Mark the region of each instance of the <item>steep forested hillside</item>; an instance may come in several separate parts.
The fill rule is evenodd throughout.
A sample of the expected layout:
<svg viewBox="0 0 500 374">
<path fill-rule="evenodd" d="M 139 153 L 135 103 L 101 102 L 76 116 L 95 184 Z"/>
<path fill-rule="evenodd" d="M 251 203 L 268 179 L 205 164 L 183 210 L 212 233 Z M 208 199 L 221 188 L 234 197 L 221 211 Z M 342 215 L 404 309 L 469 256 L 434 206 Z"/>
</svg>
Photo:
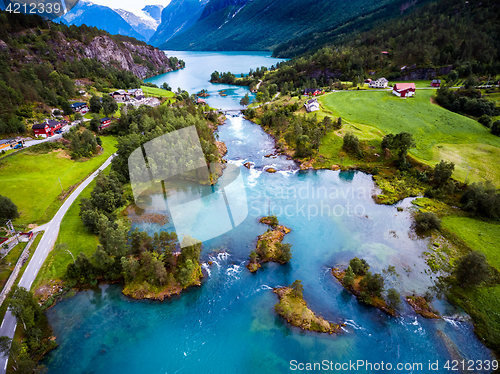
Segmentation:
<svg viewBox="0 0 500 374">
<path fill-rule="evenodd" d="M 103 31 L 85 26 L 68 26 L 45 20 L 40 17 L 0 12 L 0 91 L 0 133 L 8 133 L 23 132 L 25 127 L 24 119 L 33 117 L 33 112 L 46 111 L 51 107 L 57 107 L 70 112 L 68 100 L 75 97 L 77 90 L 74 79 L 84 79 L 102 91 L 111 88 L 128 88 L 139 87 L 143 78 L 179 68 L 181 64 L 175 58 L 169 59 L 163 52 L 135 39 L 122 36 L 113 36 Z"/>
<path fill-rule="evenodd" d="M 175 36 L 180 35 L 191 27 L 198 19 L 202 13 L 208 0 L 172 0 L 168 6 L 163 9 L 161 17 L 161 23 L 158 27 L 155 34 L 150 38 L 149 43 L 155 46 L 160 46 Z"/>
<path fill-rule="evenodd" d="M 165 43 L 160 45 L 163 49 L 186 50 L 271 50 L 292 38 L 316 31 L 340 25 L 346 21 L 365 13 L 374 11 L 387 5 L 396 3 L 396 0 L 355 0 L 349 1 L 335 0 L 209 0 L 197 22 L 186 31 Z M 166 21 L 162 16 L 162 24 Z M 168 11 L 166 7 L 163 14 Z"/>
<path fill-rule="evenodd" d="M 363 33 L 352 34 L 336 44 L 329 44 L 318 50 L 314 50 L 284 63 L 279 64 L 280 69 L 269 77 L 270 81 L 281 86 L 287 81 L 289 89 L 317 82 L 322 85 L 327 85 L 330 79 L 353 80 L 382 76 L 391 79 L 421 79 L 430 74 L 448 73 L 453 67 L 460 76 L 468 76 L 472 73 L 479 75 L 494 75 L 500 73 L 500 21 L 498 0 L 470 0 L 466 2 L 458 0 L 442 0 L 435 3 L 430 3 L 403 18 L 391 20 Z M 440 71 L 439 67 L 447 67 Z"/>
</svg>

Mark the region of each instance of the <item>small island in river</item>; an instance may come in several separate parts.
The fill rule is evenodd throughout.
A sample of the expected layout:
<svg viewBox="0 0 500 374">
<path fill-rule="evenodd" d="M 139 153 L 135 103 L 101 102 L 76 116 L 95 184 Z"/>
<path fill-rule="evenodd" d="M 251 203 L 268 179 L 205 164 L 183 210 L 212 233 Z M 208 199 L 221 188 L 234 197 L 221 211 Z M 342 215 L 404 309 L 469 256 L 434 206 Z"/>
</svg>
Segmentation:
<svg viewBox="0 0 500 374">
<path fill-rule="evenodd" d="M 411 307 L 412 307 L 415 312 L 423 317 L 431 319 L 440 319 L 438 312 L 433 309 L 425 297 L 421 296 L 406 296 L 406 300 Z"/>
<path fill-rule="evenodd" d="M 331 323 L 316 314 L 308 308 L 302 294 L 303 287 L 300 280 L 296 280 L 290 287 L 284 287 L 274 288 L 273 292 L 277 294 L 279 298 L 279 302 L 275 306 L 275 312 L 285 319 L 291 324 L 304 330 L 314 331 L 318 332 L 331 334 L 340 332 L 340 325 Z"/>
<path fill-rule="evenodd" d="M 361 301 L 367 304 L 375 307 L 393 316 L 397 316 L 397 308 L 401 302 L 399 293 L 393 288 L 389 289 L 387 293 L 388 303 L 381 297 L 384 290 L 384 279 L 381 274 L 373 274 L 367 270 L 371 267 L 368 264 L 364 259 L 355 258 L 351 259 L 348 269 L 342 271 L 336 268 L 332 268 L 332 274 L 343 286 L 347 290 L 357 297 Z"/>
<path fill-rule="evenodd" d="M 290 229 L 282 225 L 280 225 L 276 216 L 262 217 L 259 222 L 269 225 L 271 228 L 258 237 L 256 248 L 250 255 L 250 260 L 246 267 L 252 272 L 256 272 L 261 267 L 261 263 L 270 262 L 276 262 L 282 264 L 288 263 L 292 257 L 291 248 L 291 244 L 282 244 L 285 235 L 291 231 Z"/>
</svg>

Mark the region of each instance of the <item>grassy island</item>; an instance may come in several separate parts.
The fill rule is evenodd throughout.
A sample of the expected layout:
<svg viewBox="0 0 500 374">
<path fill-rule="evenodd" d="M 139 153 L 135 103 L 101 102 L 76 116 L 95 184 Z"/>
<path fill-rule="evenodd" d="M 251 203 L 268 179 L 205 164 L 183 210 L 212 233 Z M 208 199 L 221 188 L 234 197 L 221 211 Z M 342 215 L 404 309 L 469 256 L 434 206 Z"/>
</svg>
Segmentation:
<svg viewBox="0 0 500 374">
<path fill-rule="evenodd" d="M 290 244 L 282 244 L 285 235 L 291 231 L 290 229 L 282 225 L 280 225 L 276 216 L 262 217 L 259 222 L 269 225 L 271 227 L 266 232 L 258 237 L 257 245 L 255 250 L 250 253 L 250 260 L 246 267 L 252 272 L 256 272 L 261 267 L 261 263 L 270 262 L 276 262 L 282 264 L 288 263 L 292 257 Z"/>
<path fill-rule="evenodd" d="M 397 316 L 397 309 L 401 302 L 399 293 L 393 288 L 387 290 L 387 302 L 382 296 L 385 280 L 381 274 L 373 274 L 368 271 L 369 267 L 368 263 L 363 259 L 355 257 L 351 260 L 348 268 L 342 271 L 336 268 L 332 269 L 333 276 L 349 291 L 361 301 L 367 304 L 375 307 L 393 316 Z M 389 267 L 384 273 L 388 273 L 395 272 L 393 268 Z"/>
<path fill-rule="evenodd" d="M 304 330 L 314 331 L 318 332 L 331 334 L 340 332 L 340 325 L 331 323 L 316 314 L 308 308 L 302 294 L 302 285 L 300 280 L 296 280 L 290 287 L 273 288 L 273 292 L 277 294 L 279 298 L 279 302 L 275 306 L 275 311 L 289 323 Z"/>
</svg>

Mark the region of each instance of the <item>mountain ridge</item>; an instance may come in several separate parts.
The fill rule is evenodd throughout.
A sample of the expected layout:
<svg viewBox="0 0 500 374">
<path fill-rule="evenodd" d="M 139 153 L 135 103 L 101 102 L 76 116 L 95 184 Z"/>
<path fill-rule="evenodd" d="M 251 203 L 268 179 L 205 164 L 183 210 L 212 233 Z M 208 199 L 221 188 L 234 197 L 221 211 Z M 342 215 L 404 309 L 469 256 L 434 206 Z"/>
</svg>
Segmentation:
<svg viewBox="0 0 500 374">
<path fill-rule="evenodd" d="M 398 0 L 384 0 L 380 1 L 366 0 L 354 0 L 347 3 L 340 0 L 317 0 L 313 1 L 293 0 L 210 0 L 206 4 L 199 17 L 193 25 L 179 35 L 167 35 L 167 33 L 158 36 L 169 37 L 162 44 L 157 36 L 153 44 L 163 49 L 184 50 L 272 50 L 279 45 L 293 38 L 340 24 L 366 11 L 373 11 L 396 2 Z M 168 6 L 163 10 L 161 29 L 166 21 L 163 16 L 168 12 Z M 176 3 L 183 3 L 179 0 Z"/>
</svg>

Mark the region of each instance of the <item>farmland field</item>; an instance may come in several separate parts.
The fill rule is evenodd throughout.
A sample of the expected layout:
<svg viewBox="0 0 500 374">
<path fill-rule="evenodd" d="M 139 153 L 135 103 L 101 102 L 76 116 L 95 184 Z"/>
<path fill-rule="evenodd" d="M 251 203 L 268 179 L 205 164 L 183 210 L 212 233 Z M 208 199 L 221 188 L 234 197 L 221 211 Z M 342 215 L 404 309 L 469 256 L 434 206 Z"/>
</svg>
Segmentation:
<svg viewBox="0 0 500 374">
<path fill-rule="evenodd" d="M 360 125 L 373 127 L 381 131 L 385 134 L 405 131 L 413 134 L 417 147 L 411 150 L 410 154 L 420 160 L 430 165 L 435 165 L 443 158 L 455 162 L 456 166 L 454 177 L 460 180 L 464 180 L 470 167 L 469 181 L 477 181 L 489 179 L 496 183 L 500 182 L 500 172 L 491 170 L 491 165 L 500 162 L 500 138 L 491 134 L 489 130 L 474 120 L 449 111 L 431 103 L 431 98 L 435 90 L 417 90 L 415 97 L 407 99 L 397 98 L 388 92 L 358 91 L 336 92 L 318 98 L 324 109 L 335 116 L 341 116 L 343 121 L 355 126 Z"/>
<path fill-rule="evenodd" d="M 4 196 L 9 197 L 17 206 L 21 216 L 13 223 L 25 225 L 32 223 L 42 224 L 50 220 L 62 204 L 58 196 L 62 194 L 61 187 L 66 192 L 74 185 L 78 183 L 95 170 L 112 154 L 116 151 L 116 139 L 112 137 L 102 137 L 104 153 L 86 161 L 73 161 L 61 151 L 54 151 L 44 154 L 30 154 L 26 152 L 6 158 L 0 162 L 0 190 Z"/>
</svg>

